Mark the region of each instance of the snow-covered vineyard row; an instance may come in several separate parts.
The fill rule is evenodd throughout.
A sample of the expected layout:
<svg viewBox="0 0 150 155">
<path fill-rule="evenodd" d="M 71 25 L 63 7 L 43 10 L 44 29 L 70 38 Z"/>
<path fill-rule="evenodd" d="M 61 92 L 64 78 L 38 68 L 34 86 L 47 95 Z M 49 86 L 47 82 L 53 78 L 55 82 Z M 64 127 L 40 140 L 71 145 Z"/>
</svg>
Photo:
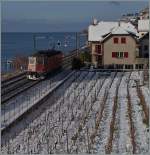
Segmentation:
<svg viewBox="0 0 150 155">
<path fill-rule="evenodd" d="M 45 111 L 41 114 L 23 130 L 12 139 L 9 134 L 9 140 L 2 139 L 2 151 L 9 153 L 96 153 L 101 152 L 105 153 L 109 152 L 122 153 L 126 152 L 141 153 L 148 152 L 149 139 L 148 136 L 148 125 L 145 120 L 145 113 L 138 94 L 137 86 L 139 87 L 145 100 L 146 108 L 149 109 L 149 97 L 150 93 L 148 88 L 143 85 L 143 75 L 142 71 L 138 72 L 119 72 L 117 73 L 113 72 L 109 75 L 103 75 L 99 72 L 79 71 L 73 74 L 55 93 L 52 99 L 48 101 L 48 105 Z M 51 105 L 52 101 L 55 104 Z"/>
</svg>

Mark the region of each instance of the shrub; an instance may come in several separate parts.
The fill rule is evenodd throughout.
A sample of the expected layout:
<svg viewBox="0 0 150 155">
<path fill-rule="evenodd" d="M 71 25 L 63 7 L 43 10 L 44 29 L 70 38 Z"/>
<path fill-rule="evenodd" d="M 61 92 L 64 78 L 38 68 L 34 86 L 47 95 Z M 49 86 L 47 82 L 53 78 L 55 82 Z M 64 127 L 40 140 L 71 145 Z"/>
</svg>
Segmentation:
<svg viewBox="0 0 150 155">
<path fill-rule="evenodd" d="M 79 57 L 75 57 L 74 59 L 73 57 L 72 64 L 72 69 L 74 69 L 78 70 L 82 67 L 84 66 L 83 63 Z"/>
<path fill-rule="evenodd" d="M 80 58 L 83 62 L 87 61 L 85 62 L 91 62 L 91 56 L 90 52 L 85 51 L 85 52 L 80 53 Z"/>
</svg>

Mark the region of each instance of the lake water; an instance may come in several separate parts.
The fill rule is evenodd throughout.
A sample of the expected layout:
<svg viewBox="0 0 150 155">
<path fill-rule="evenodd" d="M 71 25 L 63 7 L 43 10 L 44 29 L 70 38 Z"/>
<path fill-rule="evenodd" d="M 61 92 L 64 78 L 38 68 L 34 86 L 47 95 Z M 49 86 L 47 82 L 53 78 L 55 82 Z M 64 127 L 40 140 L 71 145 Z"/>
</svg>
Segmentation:
<svg viewBox="0 0 150 155">
<path fill-rule="evenodd" d="M 1 69 L 4 73 L 7 69 L 8 71 L 8 66 L 6 69 L 6 64 L 4 63 L 6 60 L 10 60 L 19 55 L 23 56 L 27 56 L 32 54 L 33 53 L 38 50 L 46 49 L 50 49 L 54 47 L 56 48 L 54 49 L 60 50 L 66 54 L 75 49 L 76 49 L 76 33 L 72 32 L 68 32 L 64 33 L 65 32 L 61 33 L 1 33 L 1 57 L 2 65 Z M 85 45 L 87 38 L 85 35 L 80 35 L 80 37 L 78 37 L 80 47 Z"/>
</svg>

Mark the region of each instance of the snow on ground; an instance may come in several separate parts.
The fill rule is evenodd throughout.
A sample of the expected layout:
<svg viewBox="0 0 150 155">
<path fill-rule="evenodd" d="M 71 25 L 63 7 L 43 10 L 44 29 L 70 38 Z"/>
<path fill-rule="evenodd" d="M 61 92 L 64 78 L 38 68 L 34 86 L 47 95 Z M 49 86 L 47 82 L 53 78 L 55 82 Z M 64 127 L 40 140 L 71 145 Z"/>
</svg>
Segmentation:
<svg viewBox="0 0 150 155">
<path fill-rule="evenodd" d="M 83 119 L 79 120 L 80 124 L 84 125 L 83 126 L 82 130 L 78 132 L 78 137 L 76 141 L 76 142 L 72 148 L 78 148 L 78 152 L 84 152 L 84 153 L 88 152 L 88 146 L 89 136 L 90 134 L 93 130 L 95 126 L 95 119 L 96 115 L 99 110 L 100 106 L 100 99 L 101 87 L 104 83 L 105 78 L 96 79 L 99 77 L 97 76 L 93 85 L 93 89 L 92 87 L 89 95 L 89 92 L 86 98 L 82 97 L 81 99 L 80 101 L 82 104 L 80 108 L 84 107 L 83 108 Z M 84 108 L 86 104 L 89 107 Z M 81 91 L 81 94 L 85 94 L 83 93 Z"/>
<path fill-rule="evenodd" d="M 142 93 L 144 96 L 147 106 L 150 107 L 150 92 L 149 88 L 145 87 L 147 86 L 142 86 L 141 89 L 142 89 Z"/>
<path fill-rule="evenodd" d="M 137 153 L 147 153 L 149 149 L 148 147 L 149 145 L 149 140 L 146 124 L 143 123 L 143 114 L 142 105 L 141 107 L 139 96 L 138 98 L 136 87 L 132 87 L 132 84 L 129 88 L 129 92 L 131 96 L 131 101 L 133 113 L 133 121 L 136 131 L 135 135 L 137 147 Z M 138 72 L 133 72 L 131 75 L 131 77 L 137 79 L 137 76 Z"/>
<path fill-rule="evenodd" d="M 104 154 L 105 150 L 105 147 L 107 144 L 109 136 L 110 132 L 109 134 L 110 128 L 110 122 L 112 118 L 112 111 L 113 105 L 115 94 L 116 88 L 119 82 L 119 81 L 121 78 L 122 73 L 118 72 L 116 76 L 112 83 L 112 85 L 111 85 L 109 90 L 108 91 L 108 98 L 107 98 L 105 107 L 102 120 L 100 123 L 100 126 L 96 140 L 97 150 L 99 152 L 103 152 Z"/>
<path fill-rule="evenodd" d="M 62 113 L 61 114 L 61 119 L 69 118 L 65 116 L 69 114 L 67 113 L 69 112 L 65 113 L 67 111 L 66 106 L 68 109 L 68 103 L 66 102 L 62 102 L 65 101 L 71 101 L 67 99 L 69 98 L 68 97 L 67 95 L 65 95 L 62 97 L 60 98 L 61 102 L 57 101 L 62 104 L 60 108 L 59 109 L 62 111 L 58 112 L 58 109 L 59 104 L 55 104 L 50 110 L 51 111 L 46 113 L 46 114 L 41 115 L 41 117 L 37 120 L 39 121 L 35 120 L 33 124 L 42 123 L 40 122 L 45 122 L 45 117 L 47 117 L 47 113 L 48 113 L 48 115 L 52 114 L 51 117 L 52 121 L 51 124 L 57 126 L 57 123 L 61 123 L 58 120 L 58 114 Z M 91 72 L 89 72 L 88 77 L 87 75 L 86 77 L 87 73 L 81 73 L 81 74 L 79 77 L 77 74 L 77 77 L 76 82 L 72 83 L 73 87 L 74 85 L 75 87 L 74 86 L 72 89 L 72 93 L 69 95 L 72 95 L 71 99 L 76 99 L 72 97 L 78 92 L 73 91 L 75 90 L 75 89 L 78 85 L 83 78 L 85 78 L 85 82 L 87 79 L 87 81 L 86 85 L 94 74 Z M 41 128 L 43 130 L 39 130 L 39 131 L 38 137 L 39 137 L 39 135 L 43 135 L 41 137 L 43 136 L 44 133 L 40 131 L 45 131 L 44 128 L 45 128 L 45 124 L 39 124 L 42 125 Z M 27 146 L 29 145 L 26 145 L 27 148 L 25 149 L 25 153 L 26 152 L 30 150 L 27 150 L 28 147 Z M 33 142 L 37 139 L 41 139 L 42 138 L 37 138 L 35 136 L 35 139 L 33 138 L 34 139 Z M 64 127 L 66 127 L 65 121 L 64 123 Z M 30 151 L 33 151 L 31 146 L 31 150 Z M 67 98 L 65 98 L 63 97 L 65 96 L 65 97 L 67 96 Z M 22 144 L 20 141 L 19 144 Z M 66 92 L 66 93 L 68 94 L 67 90 Z M 37 144 L 36 142 L 33 144 Z M 25 133 L 22 134 L 25 135 Z M 27 138 L 27 136 L 24 137 Z M 69 102 L 72 103 L 74 102 Z M 62 105 L 65 104 L 67 105 Z M 70 87 L 72 87 L 71 85 Z M 64 89 L 63 91 L 65 91 Z M 18 140 L 20 140 L 19 138 Z M 67 121 L 66 122 L 67 124 Z M 32 127 L 32 124 L 31 125 Z M 28 132 L 28 129 L 27 130 Z"/>
<path fill-rule="evenodd" d="M 126 147 L 127 145 L 131 145 L 130 138 L 130 132 L 128 123 L 127 114 L 127 84 L 130 73 L 128 71 L 122 78 L 122 80 L 119 87 L 118 94 L 118 106 L 116 114 L 116 128 L 114 136 L 113 145 L 113 152 L 121 153 L 125 153 L 126 151 Z"/>
<path fill-rule="evenodd" d="M 2 151 L 6 151 L 8 153 L 68 153 L 86 153 L 90 152 L 95 153 L 101 152 L 105 153 L 105 147 L 108 141 L 110 128 L 110 124 L 112 117 L 112 111 L 116 89 L 119 85 L 118 98 L 118 106 L 116 114 L 116 124 L 115 122 L 116 129 L 114 133 L 113 146 L 113 152 L 120 153 L 126 153 L 126 145 L 131 144 L 131 140 L 127 112 L 127 85 L 130 74 L 129 72 L 124 73 L 118 72 L 116 75 L 113 71 L 110 76 L 102 76 L 100 72 L 81 71 L 77 71 L 65 82 L 62 85 L 55 93 L 47 102 L 46 110 L 42 113 L 35 119 L 24 129 L 17 134 L 13 139 L 9 133 L 9 136 L 5 136 L 5 138 L 9 138 L 9 142 L 2 139 L 3 144 L 2 147 Z M 143 80 L 142 72 L 132 72 L 129 83 L 130 89 L 131 100 L 133 109 L 133 119 L 136 131 L 136 140 L 138 148 L 136 153 L 143 153 L 147 151 L 148 147 L 148 136 L 146 130 L 146 126 L 143 124 L 141 106 L 139 106 L 139 101 L 136 90 L 136 85 L 135 80 L 139 80 L 142 86 Z M 95 129 L 96 121 L 97 116 L 98 118 L 98 113 L 101 109 L 103 102 L 104 93 L 108 93 L 107 99 L 105 104 L 103 113 L 102 118 L 99 123 L 99 127 L 97 131 L 94 143 L 91 143 L 90 137 Z M 149 101 L 148 98 L 149 90 L 145 89 L 142 89 L 144 96 L 147 96 L 145 101 Z M 22 125 L 26 123 L 23 121 Z M 50 103 L 55 103 L 53 105 Z"/>
</svg>

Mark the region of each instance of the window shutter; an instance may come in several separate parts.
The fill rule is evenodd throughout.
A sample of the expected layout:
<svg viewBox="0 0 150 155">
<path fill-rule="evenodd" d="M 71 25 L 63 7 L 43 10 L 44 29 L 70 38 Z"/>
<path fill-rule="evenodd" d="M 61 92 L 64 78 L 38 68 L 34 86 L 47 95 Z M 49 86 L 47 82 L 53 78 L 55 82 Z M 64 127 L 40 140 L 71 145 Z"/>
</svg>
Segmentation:
<svg viewBox="0 0 150 155">
<path fill-rule="evenodd" d="M 124 52 L 124 57 L 127 58 L 128 58 L 128 52 Z"/>
<path fill-rule="evenodd" d="M 112 57 L 115 58 L 116 56 L 116 52 L 112 52 Z"/>
</svg>

